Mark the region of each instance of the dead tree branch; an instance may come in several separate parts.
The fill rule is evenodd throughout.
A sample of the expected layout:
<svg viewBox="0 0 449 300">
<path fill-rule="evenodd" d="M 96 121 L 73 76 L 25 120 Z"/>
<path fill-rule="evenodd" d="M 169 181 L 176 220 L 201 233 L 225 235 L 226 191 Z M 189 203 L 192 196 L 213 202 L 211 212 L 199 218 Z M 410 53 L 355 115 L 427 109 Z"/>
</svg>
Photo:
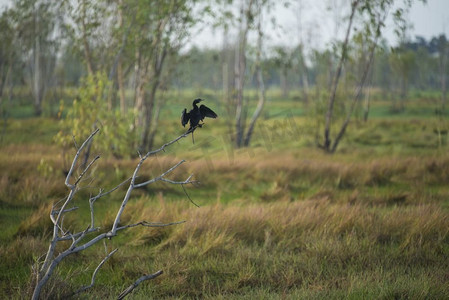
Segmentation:
<svg viewBox="0 0 449 300">
<path fill-rule="evenodd" d="M 156 273 L 142 276 L 138 279 L 131 285 L 120 294 L 117 299 L 119 300 L 123 299 L 130 293 L 142 282 L 148 280 L 153 279 L 161 275 L 163 272 L 164 271 L 160 270 L 156 272 Z"/>
<path fill-rule="evenodd" d="M 120 219 L 129 200 L 134 189 L 141 187 L 160 181 L 166 182 L 172 184 L 181 184 L 184 190 L 184 185 L 197 183 L 192 179 L 193 175 L 188 176 L 187 180 L 181 181 L 175 181 L 164 177 L 171 173 L 186 161 L 182 160 L 167 170 L 157 177 L 142 183 L 136 184 L 135 182 L 141 167 L 145 161 L 149 157 L 162 151 L 167 147 L 189 135 L 190 132 L 186 132 L 173 140 L 163 145 L 158 149 L 148 152 L 143 156 L 140 155 L 140 159 L 131 177 L 116 186 L 105 192 L 100 188 L 98 194 L 89 198 L 90 216 L 90 223 L 84 230 L 73 232 L 64 228 L 63 220 L 66 214 L 77 210 L 79 208 L 75 206 L 70 207 L 77 192 L 81 189 L 80 185 L 84 178 L 91 168 L 100 157 L 96 156 L 90 163 L 85 166 L 81 166 L 83 169 L 78 177 L 71 183 L 74 172 L 80 165 L 78 161 L 81 155 L 92 142 L 94 137 L 100 130 L 96 128 L 77 150 L 65 180 L 65 184 L 69 190 L 68 196 L 54 204 L 50 213 L 50 218 L 53 224 L 53 234 L 46 254 L 42 264 L 38 261 L 34 269 L 36 273 L 36 283 L 32 298 L 33 300 L 39 299 L 43 288 L 52 275 L 55 269 L 63 259 L 70 255 L 80 252 L 94 245 L 102 240 L 116 236 L 118 231 L 139 226 L 146 227 L 165 227 L 183 223 L 184 221 L 166 223 L 142 221 L 134 224 L 124 225 L 120 224 Z M 100 228 L 95 226 L 95 222 L 94 205 L 97 200 L 112 193 L 129 182 L 128 188 L 121 205 L 117 212 L 113 225 L 109 231 L 102 233 L 98 233 Z M 117 249 L 110 253 L 102 260 L 93 273 L 90 285 L 82 287 L 75 292 L 74 295 L 78 294 L 94 286 L 96 276 L 99 270 L 103 265 L 117 250 Z M 131 286 L 121 294 L 124 297 L 143 281 L 154 278 L 162 274 L 162 270 L 153 274 L 142 276 Z M 58 252 L 56 249 L 59 242 L 72 240 L 72 243 L 64 250 Z M 188 197 L 192 203 L 194 202 Z M 98 234 L 91 236 L 94 233 Z"/>
<path fill-rule="evenodd" d="M 94 271 L 92 276 L 91 283 L 90 285 L 81 287 L 81 288 L 74 293 L 73 294 L 72 296 L 76 295 L 85 291 L 93 287 L 95 283 L 96 276 L 99 270 L 103 265 L 114 253 L 118 251 L 118 248 L 117 248 L 111 252 L 102 260 Z"/>
</svg>

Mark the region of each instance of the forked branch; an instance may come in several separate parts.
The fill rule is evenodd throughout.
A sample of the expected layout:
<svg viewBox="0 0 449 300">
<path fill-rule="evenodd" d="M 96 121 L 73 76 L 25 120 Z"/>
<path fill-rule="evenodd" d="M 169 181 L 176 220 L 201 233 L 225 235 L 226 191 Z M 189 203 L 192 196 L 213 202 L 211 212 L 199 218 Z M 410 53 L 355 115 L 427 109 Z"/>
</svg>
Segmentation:
<svg viewBox="0 0 449 300">
<path fill-rule="evenodd" d="M 55 269 L 63 259 L 70 255 L 77 253 L 86 249 L 105 239 L 114 237 L 118 231 L 139 226 L 146 227 L 164 227 L 183 223 L 184 221 L 167 223 L 143 221 L 137 223 L 125 225 L 120 225 L 120 218 L 131 196 L 133 190 L 159 181 L 182 185 L 183 189 L 185 184 L 196 183 L 196 181 L 192 180 L 193 175 L 188 176 L 184 181 L 175 181 L 164 177 L 171 173 L 186 161 L 182 160 L 167 170 L 157 177 L 142 183 L 136 184 L 135 182 L 141 167 L 145 161 L 149 157 L 162 151 L 167 147 L 189 135 L 189 131 L 183 134 L 171 141 L 163 145 L 158 149 L 148 152 L 143 156 L 140 155 L 140 160 L 137 164 L 131 177 L 114 187 L 106 191 L 100 189 L 97 195 L 92 196 L 88 199 L 90 210 L 90 224 L 80 231 L 74 232 L 64 229 L 63 221 L 65 214 L 75 211 L 79 208 L 75 206 L 70 207 L 76 194 L 80 189 L 80 185 L 83 181 L 82 179 L 89 173 L 91 168 L 100 157 L 96 157 L 88 164 L 84 168 L 73 182 L 70 182 L 76 169 L 78 168 L 78 160 L 87 145 L 91 143 L 94 137 L 99 131 L 99 129 L 95 129 L 77 150 L 72 163 L 65 180 L 65 184 L 69 190 L 68 196 L 54 204 L 50 213 L 50 218 L 53 224 L 53 235 L 43 262 L 40 268 L 34 268 L 36 275 L 36 285 L 33 294 L 32 299 L 39 299 L 42 289 L 52 275 Z M 127 191 L 117 212 L 115 220 L 110 230 L 102 233 L 98 233 L 99 228 L 95 226 L 95 222 L 94 205 L 97 200 L 114 192 L 127 183 L 129 183 Z M 108 254 L 100 263 L 94 271 L 92 276 L 91 283 L 78 289 L 73 295 L 79 294 L 94 286 L 97 273 L 104 264 L 117 250 L 117 249 Z M 120 300 L 127 295 L 143 281 L 154 278 L 162 274 L 162 270 L 150 275 L 145 275 L 140 278 L 119 296 Z M 56 247 L 59 242 L 72 240 L 72 243 L 64 250 L 56 253 Z M 41 265 L 38 261 L 36 266 Z M 186 193 L 190 201 L 193 202 Z M 57 248 L 64 247 L 62 245 Z"/>
</svg>

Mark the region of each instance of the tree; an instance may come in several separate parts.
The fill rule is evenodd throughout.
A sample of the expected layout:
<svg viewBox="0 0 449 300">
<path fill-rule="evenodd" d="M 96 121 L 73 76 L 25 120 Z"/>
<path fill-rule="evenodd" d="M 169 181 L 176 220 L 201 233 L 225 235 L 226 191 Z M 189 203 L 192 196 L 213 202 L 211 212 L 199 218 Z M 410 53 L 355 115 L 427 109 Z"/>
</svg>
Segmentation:
<svg viewBox="0 0 449 300">
<path fill-rule="evenodd" d="M 257 31 L 258 35 L 256 51 L 255 67 L 256 69 L 256 77 L 258 89 L 258 102 L 256 108 L 250 121 L 248 129 L 245 138 L 244 142 L 244 146 L 248 147 L 254 130 L 255 125 L 263 109 L 266 99 L 265 91 L 265 87 L 262 70 L 262 49 L 263 47 L 262 42 L 263 38 L 262 25 L 262 2 L 258 2 L 257 5 Z"/>
<path fill-rule="evenodd" d="M 228 108 L 230 117 L 234 116 L 234 128 L 233 132 L 230 130 L 233 136 L 233 142 L 236 148 L 249 146 L 254 127 L 262 111 L 265 94 L 260 92 L 265 89 L 263 82 L 261 62 L 262 40 L 263 33 L 262 26 L 257 25 L 262 17 L 265 19 L 275 3 L 269 0 L 240 0 L 238 8 L 238 16 L 231 10 L 223 9 L 216 18 L 220 21 L 215 25 L 224 27 L 225 33 L 230 24 L 232 25 L 234 21 L 237 21 L 237 41 L 235 45 L 233 87 L 233 97 L 230 97 L 227 107 Z M 256 80 L 259 91 L 259 100 L 256 108 L 254 111 L 248 128 L 247 119 L 249 100 L 244 94 L 248 68 L 248 37 L 251 31 L 256 28 L 257 32 L 258 40 L 255 51 L 256 55 L 255 60 Z M 233 1 L 227 1 L 226 4 L 233 4 Z M 226 65 L 223 59 L 223 66 Z M 220 0 L 216 2 L 222 3 Z M 226 54 L 225 50 L 222 54 Z"/>
<path fill-rule="evenodd" d="M 340 46 L 340 54 L 338 62 L 333 78 L 327 108 L 325 119 L 324 134 L 324 141 L 319 146 L 327 152 L 334 153 L 341 139 L 345 133 L 353 111 L 361 95 L 374 58 L 374 54 L 378 43 L 385 20 L 388 15 L 389 10 L 393 8 L 395 4 L 395 0 L 378 0 L 374 1 L 362 0 L 352 0 L 344 39 Z M 334 140 L 331 139 L 331 134 L 332 120 L 334 112 L 334 105 L 336 101 L 337 90 L 345 63 L 347 59 L 351 33 L 356 16 L 362 20 L 363 34 L 370 38 L 370 44 L 369 57 L 354 93 L 352 100 L 343 122 Z M 405 30 L 405 22 L 403 17 L 404 9 L 400 7 L 394 10 L 393 15 L 402 32 Z M 409 0 L 404 0 L 404 4 L 407 9 L 413 2 Z"/>
<path fill-rule="evenodd" d="M 188 37 L 188 30 L 196 23 L 192 15 L 191 4 L 195 1 L 184 0 L 168 1 L 158 1 L 148 0 L 131 3 L 127 3 L 132 12 L 129 16 L 135 19 L 130 34 L 131 48 L 134 53 L 133 59 L 135 83 L 135 108 L 138 113 L 135 126 L 143 128 L 140 143 L 141 150 L 146 150 L 152 147 L 157 127 L 162 103 L 157 96 L 157 92 L 161 85 L 165 85 L 173 69 L 168 63 L 174 64 L 175 56 Z M 157 5 L 158 9 L 154 9 Z"/>
<path fill-rule="evenodd" d="M 236 147 L 243 147 L 246 118 L 245 114 L 246 106 L 246 102 L 244 98 L 244 89 L 246 66 L 246 50 L 248 35 L 250 29 L 253 23 L 254 17 L 254 3 L 256 0 L 241 1 L 240 9 L 238 33 L 238 42 L 235 55 L 234 82 L 234 87 L 236 100 L 235 123 L 235 143 Z"/>
<path fill-rule="evenodd" d="M 15 38 L 13 24 L 11 19 L 10 10 L 6 10 L 1 13 L 0 18 L 0 28 L 3 28 L 0 32 L 0 39 L 2 42 L 0 45 L 0 107 L 2 104 L 3 94 L 4 88 L 10 76 L 12 68 L 13 63 L 16 55 L 15 46 Z"/>
<path fill-rule="evenodd" d="M 430 42 L 437 45 L 439 60 L 440 83 L 441 93 L 442 93 L 441 100 L 441 110 L 444 112 L 446 105 L 447 83 L 447 70 L 448 70 L 447 66 L 449 58 L 449 43 L 444 34 L 443 34 L 435 38 Z"/>
<path fill-rule="evenodd" d="M 89 74 L 94 74 L 98 71 L 107 73 L 109 81 L 113 82 L 104 98 L 108 103 L 108 110 L 113 110 L 117 89 L 120 100 L 120 111 L 125 115 L 129 107 L 125 98 L 126 82 L 130 82 L 134 91 L 133 102 L 135 115 L 134 126 L 141 129 L 139 140 L 139 148 L 143 151 L 150 149 L 153 143 L 157 128 L 160 112 L 163 102 L 158 95 L 159 90 L 168 84 L 168 80 L 173 72 L 178 51 L 185 43 L 189 35 L 189 30 L 197 22 L 193 15 L 192 6 L 198 1 L 194 0 L 169 0 L 159 1 L 153 0 L 111 1 L 103 0 L 92 2 L 84 0 L 79 0 L 71 8 L 73 25 L 71 32 L 78 46 L 79 52 L 83 54 L 87 69 Z"/>
<path fill-rule="evenodd" d="M 158 181 L 163 181 L 172 184 L 185 185 L 194 183 L 191 174 L 185 181 L 174 181 L 165 177 L 185 162 L 182 160 L 155 178 L 142 182 L 136 182 L 141 167 L 147 159 L 162 151 L 167 147 L 190 134 L 188 132 L 165 144 L 158 149 L 145 153 L 140 159 L 131 177 L 125 181 L 107 191 L 100 189 L 98 193 L 88 199 L 90 208 L 90 222 L 84 230 L 68 229 L 63 222 L 64 217 L 78 209 L 73 203 L 77 194 L 82 188 L 83 180 L 100 156 L 96 156 L 85 167 L 80 167 L 78 162 L 81 155 L 87 148 L 100 129 L 95 129 L 78 149 L 65 179 L 65 184 L 69 190 L 68 196 L 54 204 L 49 215 L 53 225 L 53 233 L 48 250 L 43 261 L 38 261 L 34 268 L 35 286 L 32 299 L 39 299 L 43 288 L 51 277 L 57 266 L 67 257 L 85 250 L 105 239 L 111 239 L 123 230 L 139 226 L 148 227 L 163 227 L 185 222 L 164 223 L 143 221 L 133 224 L 123 225 L 120 220 L 133 191 L 138 188 L 143 187 Z M 114 192 L 128 183 L 128 189 L 116 214 L 115 219 L 109 231 L 100 233 L 100 228 L 96 226 L 94 209 L 94 205 L 96 201 Z M 99 264 L 92 275 L 91 284 L 81 288 L 73 294 L 81 293 L 94 285 L 97 272 L 109 257 L 113 255 L 118 249 L 111 251 Z M 118 299 L 121 299 L 144 280 L 154 278 L 163 273 L 159 271 L 154 274 L 143 276 L 121 294 Z M 80 171 L 79 175 L 74 175 L 78 167 Z"/>
<path fill-rule="evenodd" d="M 103 134 L 98 137 L 94 150 L 102 151 L 110 153 L 119 158 L 128 157 L 136 150 L 138 141 L 137 138 L 139 128 L 130 125 L 133 121 L 135 115 L 132 110 L 123 115 L 117 110 L 108 110 L 106 97 L 111 89 L 112 81 L 109 81 L 107 75 L 103 72 L 98 72 L 82 78 L 77 93 L 77 97 L 72 101 L 72 106 L 68 108 L 66 117 L 61 120 L 60 130 L 55 137 L 55 141 L 66 151 L 71 148 L 74 136 L 87 136 L 93 129 L 102 128 Z M 87 164 L 91 151 L 90 144 L 86 148 L 83 165 Z M 62 105 L 61 109 L 65 109 Z"/>
<path fill-rule="evenodd" d="M 288 95 L 288 81 L 287 83 L 288 75 L 288 71 L 292 68 L 293 62 L 293 57 L 292 59 L 293 54 L 292 51 L 282 46 L 278 46 L 274 48 L 275 57 L 275 61 L 276 65 L 279 70 L 280 81 L 280 85 L 282 93 L 282 95 L 285 99 Z"/>
<path fill-rule="evenodd" d="M 67 16 L 69 20 L 66 25 L 67 32 L 70 38 L 73 42 L 73 49 L 79 56 L 83 58 L 88 75 L 92 75 L 98 71 L 105 71 L 110 67 L 113 48 L 112 38 L 115 21 L 114 16 L 116 9 L 115 3 L 102 0 L 96 1 L 77 0 L 75 1 L 64 1 L 68 12 Z"/>
<path fill-rule="evenodd" d="M 26 79 L 31 88 L 32 93 L 34 100 L 34 105 L 35 115 L 41 115 L 42 111 L 42 103 L 46 92 L 52 82 L 60 43 L 59 28 L 61 20 L 58 17 L 58 5 L 48 0 L 20 0 L 15 3 L 13 10 L 14 20 L 20 43 L 24 61 L 26 65 Z"/>
<path fill-rule="evenodd" d="M 400 112 L 404 110 L 405 106 L 405 99 L 406 99 L 409 86 L 410 79 L 415 69 L 415 60 L 416 62 L 415 52 L 406 48 L 402 46 L 400 46 L 393 49 L 390 56 L 390 64 L 394 73 L 396 74 L 399 82 L 399 90 L 400 102 L 398 107 L 394 106 L 394 110 Z"/>
</svg>

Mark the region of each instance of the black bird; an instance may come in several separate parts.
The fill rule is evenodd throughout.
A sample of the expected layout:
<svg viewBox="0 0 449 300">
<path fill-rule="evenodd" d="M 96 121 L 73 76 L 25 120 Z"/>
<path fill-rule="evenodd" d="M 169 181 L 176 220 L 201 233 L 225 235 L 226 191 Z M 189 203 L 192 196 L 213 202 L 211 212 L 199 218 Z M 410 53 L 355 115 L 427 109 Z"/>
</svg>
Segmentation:
<svg viewBox="0 0 449 300">
<path fill-rule="evenodd" d="M 185 126 L 190 120 L 190 127 L 188 131 L 188 132 L 192 132 L 192 139 L 194 143 L 193 132 L 196 128 L 197 127 L 202 127 L 203 124 L 199 124 L 201 120 L 202 122 L 205 117 L 213 118 L 217 118 L 217 114 L 205 105 L 201 105 L 199 108 L 197 105 L 199 102 L 204 101 L 201 99 L 195 99 L 192 104 L 193 108 L 187 113 L 187 109 L 184 109 L 181 116 L 181 123 L 185 128 Z"/>
</svg>

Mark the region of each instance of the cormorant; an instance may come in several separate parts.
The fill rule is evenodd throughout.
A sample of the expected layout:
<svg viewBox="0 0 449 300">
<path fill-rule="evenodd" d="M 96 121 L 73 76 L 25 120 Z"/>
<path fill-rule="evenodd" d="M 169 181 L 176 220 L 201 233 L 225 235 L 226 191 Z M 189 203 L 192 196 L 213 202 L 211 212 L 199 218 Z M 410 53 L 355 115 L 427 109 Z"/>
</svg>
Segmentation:
<svg viewBox="0 0 449 300">
<path fill-rule="evenodd" d="M 217 114 L 205 105 L 201 105 L 199 108 L 197 105 L 199 102 L 204 101 L 201 99 L 195 99 L 192 104 L 193 108 L 187 113 L 187 109 L 184 109 L 181 116 L 181 123 L 185 128 L 185 126 L 190 120 L 190 127 L 188 131 L 188 132 L 192 132 L 192 139 L 194 143 L 193 132 L 196 128 L 197 127 L 202 127 L 203 124 L 199 124 L 201 120 L 202 122 L 205 117 L 213 118 L 217 118 Z"/>
</svg>

